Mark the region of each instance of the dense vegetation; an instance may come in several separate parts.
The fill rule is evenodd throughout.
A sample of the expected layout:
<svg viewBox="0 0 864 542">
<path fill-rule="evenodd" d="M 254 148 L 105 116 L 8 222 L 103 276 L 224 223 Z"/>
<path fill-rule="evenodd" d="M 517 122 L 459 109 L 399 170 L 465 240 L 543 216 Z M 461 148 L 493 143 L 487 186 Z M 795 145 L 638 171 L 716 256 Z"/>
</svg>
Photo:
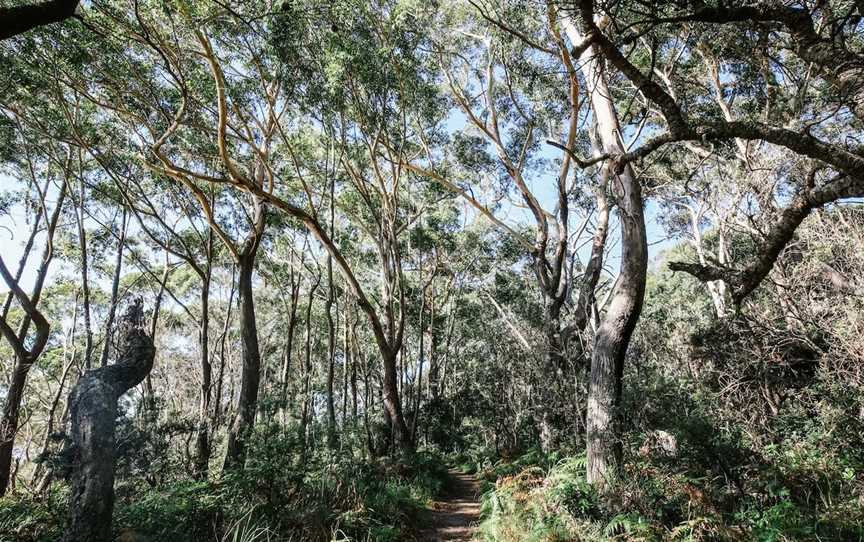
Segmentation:
<svg viewBox="0 0 864 542">
<path fill-rule="evenodd" d="M 491 541 L 648 540 L 864 540 L 864 115 L 864 5 L 860 1 L 438 0 L 313 1 L 12 0 L 0 8 L 0 272 L 7 290 L 0 316 L 0 541 L 104 542 L 109 540 L 338 541 L 436 540 L 428 511 L 446 494 L 448 465 L 475 474 L 483 487 L 477 539 Z"/>
</svg>

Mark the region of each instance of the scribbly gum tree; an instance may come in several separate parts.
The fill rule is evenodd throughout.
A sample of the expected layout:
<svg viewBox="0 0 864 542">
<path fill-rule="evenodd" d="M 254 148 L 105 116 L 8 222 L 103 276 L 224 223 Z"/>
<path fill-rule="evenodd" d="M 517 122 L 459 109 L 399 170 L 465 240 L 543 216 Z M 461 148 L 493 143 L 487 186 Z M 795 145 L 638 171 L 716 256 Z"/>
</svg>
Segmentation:
<svg viewBox="0 0 864 542">
<path fill-rule="evenodd" d="M 408 167 L 459 196 L 499 230 L 513 238 L 530 263 L 536 285 L 542 297 L 543 347 L 537 370 L 540 375 L 556 374 L 556 379 L 538 385 L 536 420 L 543 450 L 553 450 L 568 427 L 580 428 L 586 391 L 583 335 L 593 319 L 595 294 L 600 281 L 609 224 L 607 175 L 596 175 L 572 153 L 573 148 L 597 145 L 578 126 L 586 119 L 579 72 L 561 31 L 559 6 L 503 6 L 500 13 L 482 3 L 472 5 L 475 9 L 466 15 L 453 8 L 454 30 L 436 35 L 440 66 L 448 91 L 465 120 L 465 127 L 455 133 L 443 160 L 426 147 L 424 157 Z M 532 225 L 527 232 L 514 227 L 496 208 L 509 205 L 526 212 Z M 551 198 L 543 185 L 543 177 L 554 178 Z M 591 250 L 581 254 L 576 251 L 588 241 Z M 570 228 L 574 213 L 580 219 L 576 228 Z M 526 340 L 510 325 L 523 344 Z M 490 193 L 484 198 L 479 196 L 480 190 Z"/>
<path fill-rule="evenodd" d="M 646 138 L 643 144 L 629 151 L 614 144 L 603 149 L 618 174 L 627 174 L 634 160 L 643 165 L 647 157 L 666 152 L 666 146 L 699 154 L 709 159 L 727 144 L 738 150 L 738 158 L 752 166 L 751 150 L 760 140 L 770 144 L 789 161 L 779 168 L 767 200 L 756 199 L 763 214 L 770 218 L 774 192 L 791 187 L 792 195 L 767 228 L 750 230 L 758 235 L 756 259 L 737 269 L 731 261 L 725 265 L 672 263 L 672 270 L 684 270 L 705 281 L 721 281 L 727 285 L 736 307 L 766 278 L 777 258 L 803 220 L 814 209 L 843 198 L 860 196 L 864 191 L 861 155 L 837 139 L 856 126 L 855 106 L 847 107 L 853 69 L 845 72 L 843 83 L 815 52 L 834 48 L 837 55 L 854 61 L 861 58 L 854 50 L 854 38 L 847 42 L 843 29 L 856 28 L 861 17 L 854 16 L 855 6 L 842 17 L 832 11 L 810 13 L 806 8 L 781 7 L 729 8 L 694 7 L 692 14 L 647 13 L 635 2 L 627 15 L 609 12 L 587 0 L 575 3 L 571 42 L 621 74 L 634 86 L 636 100 L 643 100 L 647 118 L 657 131 Z M 591 375 L 607 375 L 591 385 L 597 399 L 597 432 L 588 438 L 589 475 L 595 482 L 604 476 L 610 465 L 618 463 L 613 447 L 601 443 L 599 455 L 592 452 L 592 442 L 616 442 L 615 427 L 607 424 L 620 400 L 621 368 L 632 325 L 638 317 L 645 280 L 644 251 L 644 224 L 635 229 L 629 243 L 626 215 L 622 224 L 622 271 L 634 265 L 632 273 L 623 274 L 618 286 L 623 310 L 619 315 L 611 306 L 605 322 L 617 322 L 619 333 L 607 337 L 601 333 L 594 347 L 610 347 L 619 354 L 616 370 L 603 371 L 603 354 L 596 351 Z M 732 44 L 723 51 L 732 54 L 729 64 L 747 68 L 760 75 L 765 88 L 735 87 L 735 80 L 724 82 L 718 72 L 718 60 L 705 44 L 713 29 L 709 26 L 700 43 L 697 33 L 681 35 L 669 30 L 686 22 L 717 23 L 730 39 L 744 39 L 750 55 L 769 30 L 761 25 L 778 25 L 790 42 L 779 41 L 780 62 L 761 56 L 734 56 L 740 49 Z M 787 78 L 781 85 L 776 69 L 789 63 L 806 71 L 799 61 L 813 62 L 829 87 L 823 92 L 813 91 L 817 86 Z M 641 37 L 633 47 L 646 46 L 649 54 L 629 58 L 617 42 L 627 37 L 616 32 L 626 21 L 632 26 L 647 25 L 650 35 Z M 709 77 L 710 85 L 696 87 L 683 74 L 697 58 L 700 44 L 707 64 L 700 77 Z M 786 119 L 806 112 L 827 98 L 837 105 L 833 115 L 790 123 Z M 592 104 L 599 128 L 615 129 L 614 107 L 601 91 L 599 100 L 608 103 L 605 112 L 595 98 Z M 629 215 L 642 206 L 638 183 L 621 181 L 624 199 L 618 203 L 632 202 L 621 211 Z M 744 121 L 732 107 L 726 95 L 739 88 L 753 97 Z M 838 32 L 839 42 L 817 34 L 814 19 L 838 16 L 829 27 Z M 701 114 L 696 105 L 708 89 L 708 99 L 721 113 L 713 117 Z M 777 98 L 785 92 L 790 96 L 791 111 L 784 111 Z M 757 27 L 750 35 L 732 25 L 743 22 Z M 750 200 L 745 191 L 733 205 L 746 205 Z M 799 133 L 788 126 L 807 126 Z M 668 44 L 666 55 L 657 44 Z M 817 162 L 801 160 L 797 155 Z"/>
<path fill-rule="evenodd" d="M 199 2 L 17 0 L 0 9 L 0 308 L 0 539 L 65 540 L 424 539 L 421 508 L 447 495 L 446 466 L 458 466 L 491 483 L 478 534 L 492 541 L 539 539 L 854 540 L 864 537 L 862 378 L 864 194 L 864 5 L 853 0 L 749 2 L 379 0 Z"/>
</svg>

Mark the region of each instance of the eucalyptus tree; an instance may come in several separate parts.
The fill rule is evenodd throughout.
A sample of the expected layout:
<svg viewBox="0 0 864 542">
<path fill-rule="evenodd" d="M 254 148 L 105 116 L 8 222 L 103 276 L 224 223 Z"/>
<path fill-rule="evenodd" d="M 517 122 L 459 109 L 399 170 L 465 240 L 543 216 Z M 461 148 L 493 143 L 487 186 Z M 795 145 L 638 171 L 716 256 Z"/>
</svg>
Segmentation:
<svg viewBox="0 0 864 542">
<path fill-rule="evenodd" d="M 112 177 L 118 190 L 118 204 L 129 210 L 137 225 L 149 241 L 157 248 L 178 258 L 188 266 L 200 281 L 199 308 L 193 319 L 197 320 L 200 363 L 200 381 L 197 434 L 195 443 L 196 475 L 206 477 L 211 454 L 212 436 L 211 431 L 215 420 L 212 402 L 214 384 L 210 335 L 210 301 L 214 267 L 218 256 L 214 230 L 209 224 L 191 195 L 180 190 L 172 183 L 164 179 L 153 178 L 144 171 L 112 172 Z M 157 198 L 150 195 L 159 192 L 167 196 Z M 214 193 L 209 194 L 211 205 L 215 204 Z"/>
<path fill-rule="evenodd" d="M 396 384 L 395 363 L 403 337 L 399 315 L 390 313 L 400 302 L 398 242 L 392 233 L 380 255 L 384 272 L 382 292 L 396 296 L 377 309 L 318 214 L 318 208 L 327 197 L 315 193 L 319 187 L 304 185 L 308 167 L 295 161 L 293 133 L 327 126 L 321 118 L 297 112 L 297 95 L 285 73 L 297 66 L 286 66 L 266 40 L 268 19 L 246 19 L 264 6 L 250 5 L 246 14 L 213 5 L 163 9 L 162 5 L 137 4 L 127 11 L 122 3 L 100 3 L 85 11 L 89 28 L 106 30 L 73 38 L 68 48 L 59 47 L 54 60 L 76 55 L 75 62 L 54 62 L 60 68 L 56 78 L 68 89 L 66 100 L 73 94 L 85 103 L 92 122 L 99 118 L 100 129 L 112 132 L 114 144 L 127 150 L 123 159 L 133 158 L 158 178 L 173 180 L 196 199 L 211 227 L 241 269 L 242 322 L 252 322 L 254 314 L 250 296 L 252 263 L 263 233 L 265 206 L 275 208 L 307 228 L 330 255 L 362 312 L 367 316 L 386 369 L 384 404 L 400 446 L 411 447 Z M 235 436 L 251 426 L 257 394 L 258 367 L 254 326 L 249 324 L 243 334 L 248 368 L 233 432 Z M 228 233 L 227 217 L 208 198 L 210 188 L 217 193 L 216 202 L 246 197 L 250 206 L 234 207 L 240 218 L 246 213 L 251 232 L 241 244 Z M 398 39 L 420 36 L 417 21 L 409 21 L 409 28 L 399 29 L 405 19 L 392 14 L 376 38 L 384 39 L 391 30 Z M 395 84 L 385 91 L 375 80 L 363 82 L 369 97 L 378 92 L 380 107 L 389 108 L 398 103 Z M 374 139 L 369 130 L 385 130 L 398 116 L 374 119 L 374 110 L 367 113 L 367 142 Z M 394 145 L 393 134 L 367 149 L 368 167 L 381 161 L 384 144 Z M 80 147 L 98 147 L 89 123 L 74 134 Z M 391 189 L 382 193 L 383 202 L 396 197 L 402 173 L 390 177 Z M 392 204 L 380 224 L 387 229 L 397 228 Z M 93 41 L 107 52 L 93 56 L 85 51 Z M 375 49 L 368 47 L 362 51 L 367 57 L 350 59 L 360 66 Z M 355 117 L 362 111 L 346 109 L 342 114 Z M 410 43 L 401 43 L 400 54 L 411 50 Z M 229 445 L 229 458 L 236 456 L 237 445 Z M 369 11 L 366 22 L 383 13 Z M 349 134 L 351 122 L 339 120 Z M 381 63 L 393 62 L 393 58 L 380 58 Z M 110 156 L 104 145 L 100 152 Z"/>
<path fill-rule="evenodd" d="M 837 9 L 835 22 L 816 31 L 812 18 L 821 14 L 801 7 L 693 7 L 689 12 L 669 14 L 650 3 L 625 3 L 613 12 L 589 0 L 573 2 L 570 34 L 573 47 L 589 57 L 596 69 L 619 74 L 633 87 L 631 104 L 638 101 L 646 115 L 647 132 L 640 137 L 641 144 L 633 150 L 620 147 L 616 106 L 602 90 L 592 102 L 594 113 L 601 122 L 601 106 L 611 129 L 603 154 L 591 160 L 604 160 L 621 182 L 622 193 L 618 203 L 627 202 L 627 214 L 634 220 L 622 222 L 622 265 L 631 270 L 618 281 L 617 292 L 598 335 L 592 367 L 592 387 L 598 394 L 593 402 L 594 431 L 589 430 L 589 477 L 596 482 L 612 474 L 620 460 L 619 411 L 622 367 L 631 331 L 638 317 L 645 283 L 644 262 L 645 231 L 639 182 L 634 178 L 634 165 L 670 145 L 684 146 L 762 141 L 783 150 L 793 160 L 814 160 L 811 174 L 795 175 L 796 167 L 789 170 L 794 195 L 761 239 L 755 260 L 740 269 L 731 265 L 672 263 L 672 269 L 688 271 L 704 281 L 724 281 L 736 306 L 760 284 L 797 227 L 814 208 L 864 193 L 861 153 L 841 141 L 855 133 L 855 108 L 848 99 L 856 70 L 829 70 L 824 53 L 831 51 L 853 62 L 860 57 L 856 34 L 852 31 L 860 22 L 860 17 L 849 17 L 858 7 Z M 755 25 L 755 32 L 729 30 L 731 39 L 738 40 L 749 52 L 734 59 L 739 65 L 762 75 L 754 91 L 770 99 L 776 90 L 777 68 L 770 59 L 749 54 L 768 38 L 771 27 L 778 28 L 784 39 L 777 40 L 778 57 L 802 70 L 802 77 L 791 81 L 807 81 L 794 94 L 804 104 L 785 113 L 775 110 L 766 116 L 752 113 L 746 120 L 726 111 L 725 89 L 720 88 L 724 104 L 716 100 L 717 86 L 692 85 L 677 67 L 699 57 L 693 40 L 705 43 L 716 38 L 711 26 L 697 23 L 731 24 Z M 638 36 L 651 44 L 651 56 L 633 59 L 623 52 Z M 812 107 L 826 99 L 839 107 L 826 116 L 812 116 Z M 812 92 L 811 76 L 822 80 L 831 87 L 825 92 Z M 720 114 L 704 111 L 698 104 L 717 104 Z M 833 43 L 826 33 L 837 30 L 841 41 Z M 807 75 L 802 60 L 818 68 Z M 603 84 L 603 77 L 595 77 L 597 88 Z M 680 36 L 692 36 L 692 41 L 682 40 Z M 666 56 L 656 51 L 674 51 Z M 598 387 L 595 375 L 603 381 Z M 844 109 L 853 115 L 841 115 Z"/>
<path fill-rule="evenodd" d="M 0 316 L 0 330 L 12 348 L 13 358 L 0 424 L 0 494 L 5 493 L 10 483 L 13 450 L 19 426 L 21 410 L 29 371 L 42 353 L 49 339 L 50 324 L 39 308 L 49 269 L 55 254 L 54 247 L 55 234 L 62 216 L 73 165 L 71 148 L 44 139 L 17 121 L 16 133 L 11 142 L 19 157 L 4 163 L 5 173 L 27 182 L 28 188 L 25 192 L 35 191 L 31 205 L 27 205 L 35 214 L 32 231 L 13 274 L 0 256 L 0 275 L 9 289 Z M 26 294 L 20 284 L 37 234 L 41 229 L 44 233 L 44 246 L 40 260 L 34 271 L 34 283 L 30 295 Z M 13 300 L 18 303 L 23 313 L 15 330 L 13 316 L 10 312 Z M 35 326 L 35 334 L 31 340 L 30 326 Z M 53 209 L 49 206 L 54 199 Z"/>
<path fill-rule="evenodd" d="M 380 274 L 378 279 L 380 316 L 371 314 L 362 295 L 348 283 L 361 310 L 369 317 L 383 363 L 383 401 L 394 439 L 403 446 L 410 446 L 413 439 L 405 420 L 398 385 L 397 358 L 403 347 L 406 319 L 406 302 L 402 255 L 405 234 L 422 211 L 424 203 L 412 202 L 406 192 L 413 175 L 403 167 L 406 154 L 422 147 L 426 124 L 441 122 L 441 112 L 436 100 L 428 56 L 423 52 L 427 37 L 423 25 L 430 15 L 430 9 L 399 2 L 371 5 L 356 1 L 345 1 L 323 7 L 313 3 L 285 4 L 274 26 L 272 41 L 281 60 L 293 69 L 284 73 L 285 90 L 292 95 L 300 107 L 324 126 L 333 126 L 343 187 L 336 197 L 340 210 L 373 248 Z M 425 121 L 419 127 L 413 123 L 419 117 Z M 330 21 L 330 25 L 321 25 L 320 20 Z"/>
<path fill-rule="evenodd" d="M 75 60 L 54 58 L 56 82 L 63 87 L 59 102 L 68 122 L 71 139 L 116 186 L 141 185 L 131 178 L 149 175 L 162 182 L 169 178 L 182 184 L 201 206 L 207 222 L 239 269 L 239 290 L 241 302 L 241 334 L 244 353 L 244 367 L 236 417 L 229 435 L 228 465 L 242 460 L 245 436 L 251 428 L 257 399 L 260 362 L 252 289 L 256 254 L 263 238 L 266 214 L 264 202 L 258 197 L 238 198 L 233 194 L 206 193 L 197 183 L 202 181 L 174 167 L 205 163 L 214 149 L 201 148 L 196 139 L 186 140 L 191 146 L 176 145 L 166 150 L 165 142 L 179 127 L 179 122 L 167 126 L 146 111 L 164 112 L 161 99 L 174 100 L 184 111 L 190 91 L 185 77 L 206 75 L 205 67 L 178 56 L 166 46 L 168 42 L 149 26 L 139 10 L 135 27 L 130 27 L 131 36 L 151 55 L 166 54 L 164 72 L 148 64 L 146 59 L 125 56 L 127 43 L 108 40 L 101 43 L 109 49 L 103 56 L 80 55 L 91 34 L 69 36 L 65 53 Z M 208 411 L 211 375 L 205 321 L 201 327 L 202 372 L 201 427 L 199 431 L 199 463 L 203 465 L 209 455 L 205 422 Z M 96 24 L 122 24 L 125 16 L 135 17 L 135 13 L 125 13 L 109 5 L 101 5 L 87 12 Z M 127 193 L 121 200 L 137 211 L 149 211 L 151 218 L 157 214 L 151 201 L 140 205 L 133 198 L 134 193 Z M 256 158 L 250 158 L 250 174 L 260 183 L 264 175 L 263 166 L 256 166 Z M 195 264 L 203 283 L 202 298 L 206 297 L 209 267 Z M 152 145 L 145 158 L 134 152 L 149 135 Z M 105 74 L 99 85 L 89 81 L 83 70 Z M 165 87 L 158 73 L 171 77 L 176 89 Z M 273 123 L 265 131 L 272 140 Z M 129 100 L 115 100 L 117 96 L 125 93 Z M 208 311 L 204 302 L 202 318 L 206 320 Z M 197 72 L 185 73 L 190 66 L 199 68 Z M 200 113 L 189 104 L 190 115 Z M 192 257 L 188 248 L 185 252 L 187 261 Z M 71 115 L 69 111 L 82 111 L 81 115 Z M 162 216 L 162 226 L 170 230 Z"/>
<path fill-rule="evenodd" d="M 587 478 L 589 482 L 602 485 L 621 461 L 621 445 L 617 428 L 621 393 L 623 366 L 630 339 L 639 317 L 644 296 L 648 262 L 647 239 L 641 186 L 632 167 L 625 162 L 622 167 L 610 160 L 604 165 L 604 175 L 610 178 L 620 221 L 621 235 L 621 268 L 609 307 L 603 316 L 594 340 L 586 417 L 587 442 Z M 579 60 L 595 124 L 598 151 L 608 154 L 624 153 L 622 130 L 603 65 L 599 60 L 593 43 L 587 39 L 585 30 L 577 28 L 570 20 L 565 20 L 565 27 L 574 49 L 581 50 Z M 590 18 L 585 24 L 595 24 Z"/>
<path fill-rule="evenodd" d="M 424 157 L 407 166 L 461 196 L 480 213 L 513 237 L 529 257 L 543 301 L 544 369 L 557 372 L 558 381 L 571 381 L 570 372 L 579 373 L 581 350 L 572 348 L 590 321 L 595 293 L 601 275 L 609 221 L 605 175 L 587 176 L 582 163 L 574 161 L 570 149 L 592 144 L 581 126 L 585 119 L 576 64 L 561 34 L 558 8 L 516 2 L 497 6 L 479 1 L 455 23 L 449 22 L 436 33 L 438 61 L 449 94 L 466 120 L 466 129 L 456 135 L 444 160 L 440 158 L 438 149 L 426 145 Z M 539 423 L 544 449 L 552 448 L 569 410 L 573 411 L 572 399 L 558 400 L 552 396 L 572 396 L 576 390 L 549 390 L 541 386 Z M 527 209 L 532 221 L 533 240 L 501 218 L 495 208 Z M 594 214 L 591 250 L 585 265 L 577 264 L 577 247 Z M 586 213 L 582 224 L 572 232 L 570 224 L 574 200 Z M 493 201 L 483 202 L 475 195 L 475 189 L 492 184 Z M 552 197 L 539 185 L 552 176 L 555 189 Z M 559 156 L 549 163 L 551 145 Z M 567 322 L 561 313 L 570 314 Z"/>
</svg>

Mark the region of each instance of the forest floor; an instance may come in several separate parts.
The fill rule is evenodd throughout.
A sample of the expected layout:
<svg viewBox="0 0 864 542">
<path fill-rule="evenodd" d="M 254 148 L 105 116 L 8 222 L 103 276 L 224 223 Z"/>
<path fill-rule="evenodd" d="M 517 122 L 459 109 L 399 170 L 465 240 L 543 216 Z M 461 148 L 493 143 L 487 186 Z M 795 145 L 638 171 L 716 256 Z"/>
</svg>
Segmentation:
<svg viewBox="0 0 864 542">
<path fill-rule="evenodd" d="M 478 481 L 471 475 L 462 473 L 454 469 L 449 469 L 447 483 L 440 501 L 434 501 L 431 517 L 430 526 L 421 533 L 420 541 L 427 542 L 462 541 L 472 541 L 476 525 L 479 520 L 480 510 L 479 492 L 480 488 Z"/>
</svg>

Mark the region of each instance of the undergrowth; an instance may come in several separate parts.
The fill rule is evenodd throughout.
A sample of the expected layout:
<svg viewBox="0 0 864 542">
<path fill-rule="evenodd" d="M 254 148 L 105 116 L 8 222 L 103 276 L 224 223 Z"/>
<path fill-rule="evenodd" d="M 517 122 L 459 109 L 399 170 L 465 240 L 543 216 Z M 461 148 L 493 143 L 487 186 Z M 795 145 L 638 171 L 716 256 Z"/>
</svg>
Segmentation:
<svg viewBox="0 0 864 542">
<path fill-rule="evenodd" d="M 424 523 L 427 503 L 440 492 L 447 471 L 441 459 L 430 453 L 367 460 L 347 454 L 325 451 L 304 457 L 294 442 L 278 435 L 258 433 L 243 471 L 227 473 L 211 481 L 197 481 L 179 478 L 156 489 L 134 478 L 118 481 L 114 527 L 118 534 L 128 531 L 151 540 L 167 541 L 272 542 L 297 541 L 382 542 L 410 540 L 418 527 Z M 62 530 L 67 508 L 68 489 L 65 483 L 55 483 L 47 494 L 39 496 L 20 493 L 0 499 L 0 542 L 47 542 L 57 540 Z"/>
<path fill-rule="evenodd" d="M 730 496 L 719 479 L 693 478 L 670 462 L 640 456 L 628 457 L 623 478 L 602 495 L 586 482 L 585 456 L 562 457 L 532 451 L 511 461 L 499 461 L 478 470 L 478 475 L 488 483 L 482 502 L 480 534 L 486 542 L 647 541 L 740 541 L 781 542 L 790 541 L 851 542 L 864 540 L 864 514 L 858 497 L 846 489 L 835 487 L 833 495 L 810 496 L 815 500 L 834 505 L 826 506 L 798 499 L 792 486 L 801 475 L 792 473 L 797 467 L 808 471 L 813 465 L 803 466 L 784 454 L 786 479 L 773 478 L 773 489 L 761 492 L 776 473 L 767 468 L 758 478 L 748 481 L 744 495 Z M 831 480 L 834 473 L 824 472 L 824 479 Z"/>
</svg>

